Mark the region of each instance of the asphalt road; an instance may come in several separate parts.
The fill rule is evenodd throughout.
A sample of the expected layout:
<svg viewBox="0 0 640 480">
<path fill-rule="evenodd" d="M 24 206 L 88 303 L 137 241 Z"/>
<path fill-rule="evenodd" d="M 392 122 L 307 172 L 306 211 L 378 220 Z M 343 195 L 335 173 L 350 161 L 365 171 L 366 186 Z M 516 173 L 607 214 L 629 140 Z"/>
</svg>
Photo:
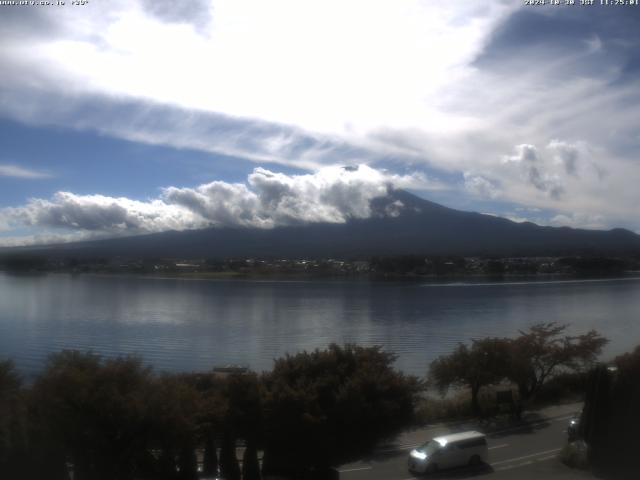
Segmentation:
<svg viewBox="0 0 640 480">
<path fill-rule="evenodd" d="M 580 412 L 581 404 L 574 404 L 561 407 L 554 407 L 542 411 L 530 413 L 525 417 L 526 423 L 518 425 L 480 425 L 468 423 L 441 425 L 405 433 L 393 444 L 382 447 L 370 457 L 339 467 L 340 480 L 411 480 L 415 478 L 428 479 L 461 479 L 475 477 L 484 477 L 488 479 L 568 479 L 592 479 L 591 474 L 568 468 L 559 461 L 559 452 L 567 442 L 566 429 L 572 414 Z M 408 472 L 407 465 L 408 454 L 411 449 L 427 440 L 439 435 L 473 429 L 488 432 L 489 464 L 474 468 L 468 467 L 445 471 L 430 475 L 416 475 Z"/>
</svg>

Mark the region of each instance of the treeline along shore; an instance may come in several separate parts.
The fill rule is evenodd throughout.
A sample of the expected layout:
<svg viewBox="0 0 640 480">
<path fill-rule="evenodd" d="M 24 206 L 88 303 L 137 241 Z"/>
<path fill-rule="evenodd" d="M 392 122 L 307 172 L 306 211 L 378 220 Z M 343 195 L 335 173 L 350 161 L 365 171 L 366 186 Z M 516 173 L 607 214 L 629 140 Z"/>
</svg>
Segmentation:
<svg viewBox="0 0 640 480">
<path fill-rule="evenodd" d="M 640 271 L 640 257 L 575 256 L 557 257 L 473 257 L 406 255 L 343 259 L 326 258 L 318 259 L 237 258 L 219 259 L 210 258 L 194 259 L 166 258 L 88 257 L 60 256 L 50 257 L 25 253 L 0 253 L 0 270 L 11 272 L 125 273 L 150 274 L 173 276 L 223 277 L 272 276 L 342 277 L 387 278 L 414 278 L 480 276 L 531 276 L 562 275 L 566 276 L 621 275 Z"/>
<path fill-rule="evenodd" d="M 590 454 L 597 468 L 626 467 L 636 459 L 631 447 L 640 423 L 640 347 L 603 367 L 597 360 L 606 340 L 594 330 L 570 337 L 564 325 L 547 323 L 535 325 L 515 338 L 481 338 L 433 361 L 423 379 L 394 369 L 395 355 L 377 346 L 337 345 L 275 359 L 272 371 L 258 373 L 234 370 L 171 374 L 155 372 L 136 357 L 104 358 L 89 352 L 65 351 L 51 355 L 33 383 L 25 384 L 11 360 L 0 361 L 0 478 L 14 479 L 82 480 L 195 479 L 219 475 L 228 480 L 271 478 L 300 479 L 334 478 L 333 467 L 365 455 L 379 442 L 436 417 L 442 401 L 423 394 L 429 390 L 444 392 L 448 387 L 464 387 L 468 409 L 460 414 L 479 416 L 498 415 L 498 406 L 490 401 L 480 401 L 482 392 L 498 391 L 512 403 L 507 413 L 516 416 L 535 402 L 565 388 L 585 401 L 581 433 L 594 452 Z"/>
</svg>

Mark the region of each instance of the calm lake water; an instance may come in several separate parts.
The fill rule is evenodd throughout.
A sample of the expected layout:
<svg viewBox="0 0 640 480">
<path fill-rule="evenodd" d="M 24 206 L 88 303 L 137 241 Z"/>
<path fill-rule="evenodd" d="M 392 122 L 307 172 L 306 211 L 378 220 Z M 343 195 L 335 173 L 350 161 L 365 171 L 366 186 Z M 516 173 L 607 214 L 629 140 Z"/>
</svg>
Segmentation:
<svg viewBox="0 0 640 480">
<path fill-rule="evenodd" d="M 553 321 L 570 324 L 573 333 L 595 328 L 611 340 L 604 355 L 611 356 L 631 349 L 640 343 L 640 278 L 536 282 L 518 281 L 471 283 L 380 282 L 327 280 L 292 281 L 163 279 L 128 276 L 52 274 L 37 276 L 17 276 L 0 273 L 0 357 L 12 357 L 22 373 L 30 377 L 41 369 L 48 354 L 67 348 L 94 351 L 105 355 L 138 354 L 160 371 L 205 370 L 217 365 L 242 364 L 259 371 L 271 369 L 274 357 L 325 346 L 332 342 L 356 342 L 363 345 L 379 344 L 398 355 L 397 367 L 409 373 L 424 375 L 430 361 L 439 355 L 450 352 L 457 343 L 485 336 L 516 336 L 519 330 L 538 322 Z"/>
</svg>

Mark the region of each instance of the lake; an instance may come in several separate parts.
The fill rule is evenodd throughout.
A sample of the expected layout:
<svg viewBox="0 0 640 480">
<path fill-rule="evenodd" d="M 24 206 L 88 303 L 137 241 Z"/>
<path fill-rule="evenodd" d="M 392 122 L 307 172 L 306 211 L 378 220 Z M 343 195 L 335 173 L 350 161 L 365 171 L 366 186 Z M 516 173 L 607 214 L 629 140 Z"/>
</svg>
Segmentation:
<svg viewBox="0 0 640 480">
<path fill-rule="evenodd" d="M 276 357 L 306 349 L 322 348 L 333 342 L 354 342 L 364 345 L 378 344 L 398 355 L 396 366 L 408 373 L 424 375 L 431 360 L 452 350 L 457 343 L 485 336 L 516 336 L 518 331 L 538 322 L 554 321 L 570 324 L 572 334 L 595 328 L 612 341 L 605 350 L 605 358 L 631 349 L 640 343 L 640 278 L 545 281 L 510 280 L 499 282 L 482 280 L 447 283 L 441 282 L 390 282 L 355 280 L 208 280 L 81 274 L 12 275 L 0 272 L 0 358 L 11 357 L 25 376 L 31 377 L 41 369 L 49 353 L 67 349 L 91 350 L 104 355 L 137 354 L 158 370 L 177 371 L 203 370 L 227 364 L 242 364 L 259 371 L 270 369 Z"/>
</svg>

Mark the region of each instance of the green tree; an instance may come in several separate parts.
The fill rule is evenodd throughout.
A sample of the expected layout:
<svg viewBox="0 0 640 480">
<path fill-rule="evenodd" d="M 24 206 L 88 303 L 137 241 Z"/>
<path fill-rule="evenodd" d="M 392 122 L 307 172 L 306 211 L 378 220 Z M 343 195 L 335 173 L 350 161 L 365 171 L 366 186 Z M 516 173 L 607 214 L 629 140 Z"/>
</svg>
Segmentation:
<svg viewBox="0 0 640 480">
<path fill-rule="evenodd" d="M 149 428 L 147 409 L 150 399 L 150 386 L 151 371 L 137 358 L 128 357 L 105 360 L 95 354 L 64 351 L 50 357 L 44 372 L 37 380 L 33 388 L 32 397 L 34 421 L 39 425 L 39 436 L 61 446 L 64 457 L 70 459 L 74 467 L 74 478 L 79 480 L 110 479 L 124 480 L 133 478 L 148 459 L 147 443 Z"/>
<path fill-rule="evenodd" d="M 348 344 L 343 347 L 333 344 L 328 349 L 289 355 L 276 360 L 273 370 L 263 377 L 265 432 L 264 474 L 285 474 L 299 479 L 313 470 L 322 472 L 335 464 L 341 463 L 367 451 L 381 439 L 394 434 L 411 423 L 415 404 L 423 385 L 414 377 L 404 375 L 393 368 L 395 356 L 377 347 L 361 347 Z"/>
<path fill-rule="evenodd" d="M 478 398 L 481 387 L 497 383 L 506 377 L 510 350 L 510 340 L 503 338 L 487 338 L 478 340 L 473 340 L 471 346 L 461 344 L 450 354 L 439 357 L 431 363 L 429 371 L 429 381 L 443 393 L 451 386 L 468 387 L 471 393 L 471 400 L 473 412 L 479 415 L 480 409 Z"/>
</svg>

